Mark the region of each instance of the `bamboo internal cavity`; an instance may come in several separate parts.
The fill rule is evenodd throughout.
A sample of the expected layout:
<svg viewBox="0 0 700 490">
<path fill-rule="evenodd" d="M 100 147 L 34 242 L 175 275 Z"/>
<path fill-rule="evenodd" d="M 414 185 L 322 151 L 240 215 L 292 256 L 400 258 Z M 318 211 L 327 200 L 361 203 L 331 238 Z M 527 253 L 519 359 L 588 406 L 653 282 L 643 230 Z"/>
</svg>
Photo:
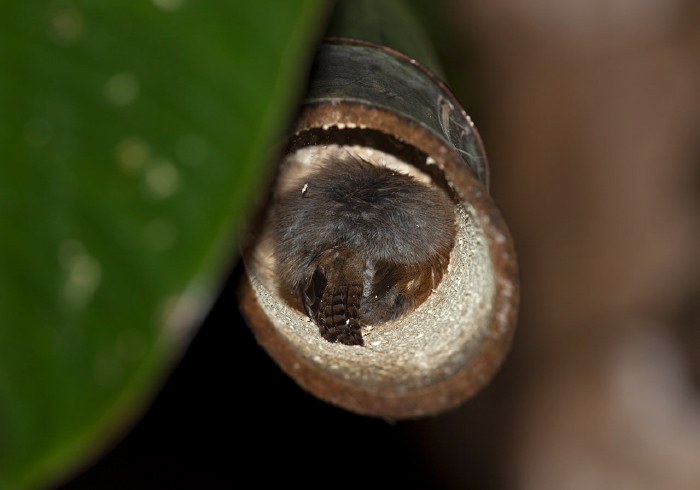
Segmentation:
<svg viewBox="0 0 700 490">
<path fill-rule="evenodd" d="M 274 255 L 268 227 L 264 228 L 254 251 L 246 262 L 251 284 L 261 308 L 279 334 L 300 357 L 332 376 L 371 391 L 405 392 L 433 385 L 455 374 L 475 356 L 490 325 L 496 288 L 487 239 L 475 218 L 475 212 L 468 203 L 454 202 L 457 231 L 447 270 L 437 287 L 421 305 L 401 318 L 363 328 L 364 346 L 351 346 L 329 342 L 320 336 L 318 328 L 304 312 L 282 300 L 274 274 Z M 375 148 L 327 146 L 305 148 L 290 156 L 282 166 L 279 181 L 284 185 L 287 173 L 299 176 L 307 172 L 323 153 L 351 152 L 405 173 L 409 173 L 424 182 L 433 180 L 421 170 Z"/>
</svg>

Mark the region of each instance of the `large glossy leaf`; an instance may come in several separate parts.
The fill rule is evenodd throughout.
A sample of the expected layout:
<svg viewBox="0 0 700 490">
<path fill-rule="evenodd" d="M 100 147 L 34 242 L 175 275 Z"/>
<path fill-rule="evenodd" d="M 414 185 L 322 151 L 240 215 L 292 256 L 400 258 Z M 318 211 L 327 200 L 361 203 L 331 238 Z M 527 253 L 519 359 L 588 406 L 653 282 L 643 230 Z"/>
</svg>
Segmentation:
<svg viewBox="0 0 700 490">
<path fill-rule="evenodd" d="M 90 457 L 143 407 L 180 351 L 235 256 L 235 233 L 264 173 L 270 147 L 290 118 L 324 10 L 319 0 L 251 1 L 158 0 L 128 1 L 3 1 L 0 17 L 0 489 L 42 486 Z"/>
</svg>

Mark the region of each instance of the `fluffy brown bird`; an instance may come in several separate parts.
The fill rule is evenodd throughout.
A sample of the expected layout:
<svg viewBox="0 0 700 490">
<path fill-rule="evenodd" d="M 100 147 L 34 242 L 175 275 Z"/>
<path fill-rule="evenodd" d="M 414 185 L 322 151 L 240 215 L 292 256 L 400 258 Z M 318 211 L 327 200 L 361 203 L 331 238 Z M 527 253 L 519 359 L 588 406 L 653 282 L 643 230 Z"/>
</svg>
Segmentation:
<svg viewBox="0 0 700 490">
<path fill-rule="evenodd" d="M 278 197 L 272 217 L 274 249 L 279 287 L 294 296 L 300 295 L 307 314 L 318 325 L 320 333 L 326 340 L 351 345 L 363 345 L 361 326 L 381 323 L 400 317 L 423 302 L 440 281 L 448 263 L 456 232 L 454 204 L 442 189 L 419 182 L 415 178 L 353 156 L 329 159 Z"/>
</svg>

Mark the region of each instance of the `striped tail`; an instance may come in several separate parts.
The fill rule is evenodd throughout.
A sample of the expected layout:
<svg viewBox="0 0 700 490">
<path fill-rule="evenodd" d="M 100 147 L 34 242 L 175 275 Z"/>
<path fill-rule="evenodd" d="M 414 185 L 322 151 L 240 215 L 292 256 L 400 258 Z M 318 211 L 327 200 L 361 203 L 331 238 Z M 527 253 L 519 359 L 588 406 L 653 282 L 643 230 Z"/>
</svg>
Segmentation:
<svg viewBox="0 0 700 490">
<path fill-rule="evenodd" d="M 322 295 L 317 320 L 318 325 L 321 336 L 331 342 L 337 342 L 348 345 L 363 345 L 360 317 L 360 303 L 363 291 L 362 285 L 347 285 L 333 286 L 329 284 Z"/>
</svg>

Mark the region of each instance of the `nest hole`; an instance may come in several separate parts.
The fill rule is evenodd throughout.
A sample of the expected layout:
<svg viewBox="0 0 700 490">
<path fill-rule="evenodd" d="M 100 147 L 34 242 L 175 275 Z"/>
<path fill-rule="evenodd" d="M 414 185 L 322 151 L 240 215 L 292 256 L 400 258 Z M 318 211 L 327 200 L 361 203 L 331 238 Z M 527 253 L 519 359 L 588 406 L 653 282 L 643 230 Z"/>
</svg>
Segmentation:
<svg viewBox="0 0 700 490">
<path fill-rule="evenodd" d="M 402 317 L 380 324 L 363 328 L 364 346 L 351 346 L 328 342 L 320 336 L 317 325 L 312 322 L 295 300 L 280 294 L 274 272 L 275 268 L 269 229 L 265 221 L 253 246 L 243 255 L 247 273 L 261 308 L 281 338 L 303 359 L 330 375 L 369 391 L 407 392 L 427 387 L 450 377 L 466 365 L 476 355 L 491 322 L 496 285 L 488 241 L 475 210 L 469 203 L 460 200 L 450 184 L 450 179 L 429 155 L 396 139 L 387 139 L 358 128 L 327 128 L 297 135 L 279 166 L 276 182 L 282 189 L 289 182 L 303 178 L 304 173 L 313 171 L 317 163 L 338 152 L 350 154 L 413 176 L 420 181 L 443 187 L 454 203 L 457 232 L 448 268 L 439 284 L 422 304 Z"/>
</svg>

